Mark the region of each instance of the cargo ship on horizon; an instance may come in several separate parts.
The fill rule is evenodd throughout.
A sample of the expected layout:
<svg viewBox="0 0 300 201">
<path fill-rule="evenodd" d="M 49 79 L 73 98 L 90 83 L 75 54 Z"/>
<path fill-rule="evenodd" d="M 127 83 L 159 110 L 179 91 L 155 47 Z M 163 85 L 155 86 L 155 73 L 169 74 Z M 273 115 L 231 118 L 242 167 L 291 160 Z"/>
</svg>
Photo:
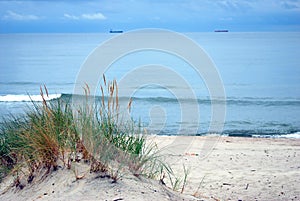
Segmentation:
<svg viewBox="0 0 300 201">
<path fill-rule="evenodd" d="M 229 31 L 225 29 L 223 30 L 216 30 L 213 32 L 229 32 Z"/>
<path fill-rule="evenodd" d="M 123 30 L 114 30 L 110 29 L 109 33 L 123 33 Z"/>
</svg>

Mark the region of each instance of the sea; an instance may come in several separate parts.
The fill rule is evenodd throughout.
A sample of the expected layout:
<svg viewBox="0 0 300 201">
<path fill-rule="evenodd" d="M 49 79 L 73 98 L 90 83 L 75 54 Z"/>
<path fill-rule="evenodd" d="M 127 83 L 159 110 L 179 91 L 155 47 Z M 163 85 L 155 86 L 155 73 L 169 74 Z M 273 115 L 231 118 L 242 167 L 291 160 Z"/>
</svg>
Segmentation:
<svg viewBox="0 0 300 201">
<path fill-rule="evenodd" d="M 215 133 L 221 135 L 252 137 L 271 137 L 300 138 L 300 32 L 229 32 L 225 33 L 205 32 L 193 32 L 180 34 L 199 46 L 211 60 L 218 74 L 224 89 L 226 114 L 222 123 L 222 129 Z M 150 133 L 161 135 L 178 135 L 183 133 L 189 135 L 206 135 L 211 133 L 210 126 L 213 120 L 212 115 L 212 105 L 217 103 L 212 100 L 210 88 L 202 75 L 197 74 L 191 65 L 179 55 L 172 54 L 159 50 L 146 48 L 127 54 L 119 55 L 118 59 L 111 62 L 109 66 L 98 66 L 105 71 L 106 81 L 115 79 L 129 89 L 130 93 L 119 95 L 120 102 L 123 106 L 124 114 L 129 100 L 133 100 L 131 110 L 127 112 L 134 121 L 139 123 Z M 48 101 L 55 101 L 59 99 L 68 100 L 76 98 L 79 102 L 83 97 L 75 92 L 74 87 L 80 85 L 77 80 L 85 63 L 94 50 L 106 44 L 106 42 L 120 36 L 120 34 L 100 33 L 68 33 L 56 34 L 37 33 L 33 34 L 0 34 L 0 121 L 12 115 L 16 116 L 21 115 L 31 107 L 33 102 L 41 102 L 40 86 L 46 86 L 49 94 Z M 104 53 L 108 55 L 116 54 L 117 50 L 125 45 L 122 41 Z M 99 78 L 99 86 L 103 83 L 102 70 L 90 73 Z M 186 82 L 181 83 L 178 79 L 178 75 Z M 193 54 L 193 50 L 185 49 L 186 52 Z M 192 98 L 187 96 L 191 91 L 194 96 Z M 162 71 L 158 73 L 157 66 L 161 67 Z M 134 44 L 135 40 L 125 42 Z M 138 70 L 138 74 L 129 75 Z M 168 80 L 167 86 L 163 80 Z M 99 91 L 94 96 L 101 95 Z M 103 58 L 103 54 L 98 57 Z"/>
</svg>

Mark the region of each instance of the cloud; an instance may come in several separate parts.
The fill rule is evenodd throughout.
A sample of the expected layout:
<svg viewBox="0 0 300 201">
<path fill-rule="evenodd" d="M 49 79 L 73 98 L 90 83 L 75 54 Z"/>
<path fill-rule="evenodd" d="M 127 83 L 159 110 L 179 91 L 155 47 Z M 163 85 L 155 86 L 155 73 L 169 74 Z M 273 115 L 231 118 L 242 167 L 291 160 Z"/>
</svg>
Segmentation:
<svg viewBox="0 0 300 201">
<path fill-rule="evenodd" d="M 253 8 L 251 4 L 254 2 L 244 1 L 240 1 L 224 0 L 218 0 L 220 1 L 215 1 L 218 6 L 226 11 L 234 11 L 234 12 L 238 11 L 243 12 Z"/>
<path fill-rule="evenodd" d="M 299 1 L 294 0 L 291 0 L 287 1 L 282 1 L 281 4 L 283 8 L 288 9 L 298 9 L 300 8 L 300 4 Z"/>
<path fill-rule="evenodd" d="M 79 16 L 67 14 L 66 12 L 64 15 L 64 17 L 68 19 L 75 20 L 85 19 L 90 20 L 103 20 L 107 19 L 102 13 L 98 12 L 99 13 L 89 14 L 83 14 Z"/>
<path fill-rule="evenodd" d="M 67 14 L 65 12 L 64 16 L 65 18 L 73 20 L 77 20 L 80 18 L 78 17 L 73 15 Z"/>
<path fill-rule="evenodd" d="M 84 19 L 95 20 L 104 20 L 107 18 L 101 13 L 97 13 L 93 14 L 83 14 L 80 16 Z"/>
<path fill-rule="evenodd" d="M 30 15 L 32 14 L 26 15 L 20 14 L 9 10 L 8 12 L 7 10 L 7 14 L 2 17 L 2 19 L 7 20 L 11 20 L 26 21 L 38 20 L 41 18 L 35 15 Z"/>
</svg>

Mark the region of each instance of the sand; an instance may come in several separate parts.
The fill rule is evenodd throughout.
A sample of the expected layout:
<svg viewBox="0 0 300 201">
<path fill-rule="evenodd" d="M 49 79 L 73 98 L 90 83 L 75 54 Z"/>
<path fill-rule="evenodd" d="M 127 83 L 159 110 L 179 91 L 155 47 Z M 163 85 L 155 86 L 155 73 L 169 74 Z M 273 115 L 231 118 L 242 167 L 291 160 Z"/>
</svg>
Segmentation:
<svg viewBox="0 0 300 201">
<path fill-rule="evenodd" d="M 300 139 L 277 139 L 255 138 L 221 137 L 194 137 L 191 145 L 184 151 L 182 155 L 179 154 L 168 157 L 173 166 L 177 168 L 177 171 L 182 173 L 182 167 L 179 165 L 183 163 L 192 170 L 191 171 L 185 193 L 188 194 L 193 194 L 200 198 L 204 198 L 208 200 L 300 200 Z M 169 148 L 172 137 L 159 137 L 155 139 L 161 148 L 165 147 Z M 179 141 L 184 142 L 184 137 L 180 137 Z M 202 146 L 207 144 L 212 146 Z M 205 156 L 200 155 L 205 152 Z"/>
<path fill-rule="evenodd" d="M 172 167 L 178 176 L 183 176 L 183 163 L 190 171 L 188 177 L 188 181 L 183 194 L 173 191 L 155 181 L 143 178 L 138 178 L 129 174 L 125 174 L 117 183 L 112 183 L 110 178 L 99 178 L 99 175 L 87 173 L 83 179 L 76 180 L 74 172 L 64 169 L 60 169 L 47 177 L 42 181 L 36 181 L 32 184 L 25 186 L 22 190 L 14 188 L 7 188 L 12 178 L 8 178 L 1 183 L 1 191 L 0 200 L 114 200 L 300 200 L 300 139 L 277 139 L 255 138 L 221 137 L 192 137 L 150 136 L 147 142 L 155 142 L 162 151 L 166 160 Z M 87 171 L 79 169 L 79 175 Z"/>
</svg>

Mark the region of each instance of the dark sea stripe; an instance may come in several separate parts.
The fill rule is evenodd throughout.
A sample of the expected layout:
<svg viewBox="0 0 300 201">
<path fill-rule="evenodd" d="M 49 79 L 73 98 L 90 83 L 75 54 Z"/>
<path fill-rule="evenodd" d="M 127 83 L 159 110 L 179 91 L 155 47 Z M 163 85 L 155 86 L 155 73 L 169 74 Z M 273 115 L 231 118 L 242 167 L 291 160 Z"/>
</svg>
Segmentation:
<svg viewBox="0 0 300 201">
<path fill-rule="evenodd" d="M 248 106 L 252 105 L 271 106 L 300 106 L 300 99 L 286 100 L 262 99 L 264 98 L 262 98 L 236 99 L 232 98 L 233 99 L 227 99 L 226 102 L 227 105 L 233 105 Z M 189 98 L 183 98 L 163 97 L 132 97 L 133 101 L 149 102 L 158 103 L 192 103 L 196 100 Z M 216 99 L 215 100 L 211 100 L 207 98 L 198 98 L 197 100 L 199 104 L 212 104 L 212 102 L 218 104 L 223 104 L 224 102 L 220 100 Z M 121 101 L 127 101 L 131 98 L 129 97 L 119 97 L 120 102 Z M 85 96 L 81 95 L 75 95 L 75 98 L 86 98 Z M 69 94 L 63 94 L 62 98 L 63 97 L 70 97 L 73 95 Z M 99 96 L 95 98 L 101 100 L 101 96 Z"/>
<path fill-rule="evenodd" d="M 20 81 L 18 82 L 0 82 L 0 85 L 33 85 L 39 87 L 40 85 L 44 85 L 43 84 L 42 82 L 30 82 L 24 81 Z M 75 84 L 70 82 L 69 83 L 53 82 L 47 82 L 47 85 L 60 85 L 58 86 L 62 85 L 62 86 L 66 85 L 70 85 Z"/>
<path fill-rule="evenodd" d="M 256 135 L 272 136 L 277 135 L 284 135 L 288 134 L 295 133 L 299 132 L 300 130 L 298 130 L 291 128 L 285 128 L 287 129 L 282 129 L 278 130 L 274 129 L 256 129 L 250 130 L 252 129 L 246 130 L 236 130 L 232 129 L 224 130 L 222 134 L 230 136 L 243 136 L 248 137 Z"/>
<path fill-rule="evenodd" d="M 24 82 L 20 81 L 22 82 L 0 82 L 0 85 L 37 85 L 37 86 L 41 84 L 42 83 L 34 82 Z"/>
<path fill-rule="evenodd" d="M 28 95 L 22 94 L 24 95 L 17 95 L 9 94 L 7 95 L 0 95 L 0 102 L 27 102 L 42 101 L 42 99 L 41 95 L 32 95 L 26 94 Z M 49 94 L 49 95 L 47 98 L 45 95 L 45 99 L 48 100 L 52 100 L 56 99 L 62 95 L 58 94 Z"/>
<path fill-rule="evenodd" d="M 260 136 L 267 137 L 281 136 L 283 137 L 287 135 L 295 133 L 299 133 L 299 131 L 291 130 L 290 132 L 289 130 L 285 131 L 280 131 L 282 132 L 276 131 L 264 130 L 258 131 L 260 132 L 253 130 L 227 130 L 218 135 L 221 135 L 233 137 L 256 137 Z M 178 133 L 173 129 L 167 129 L 159 131 L 159 133 L 152 131 L 152 133 L 160 135 L 170 135 L 170 136 L 174 135 L 178 135 Z M 209 134 L 206 132 L 190 133 L 187 132 L 182 135 L 191 136 L 204 136 L 212 134 L 214 135 L 217 133 L 212 132 Z"/>
</svg>

